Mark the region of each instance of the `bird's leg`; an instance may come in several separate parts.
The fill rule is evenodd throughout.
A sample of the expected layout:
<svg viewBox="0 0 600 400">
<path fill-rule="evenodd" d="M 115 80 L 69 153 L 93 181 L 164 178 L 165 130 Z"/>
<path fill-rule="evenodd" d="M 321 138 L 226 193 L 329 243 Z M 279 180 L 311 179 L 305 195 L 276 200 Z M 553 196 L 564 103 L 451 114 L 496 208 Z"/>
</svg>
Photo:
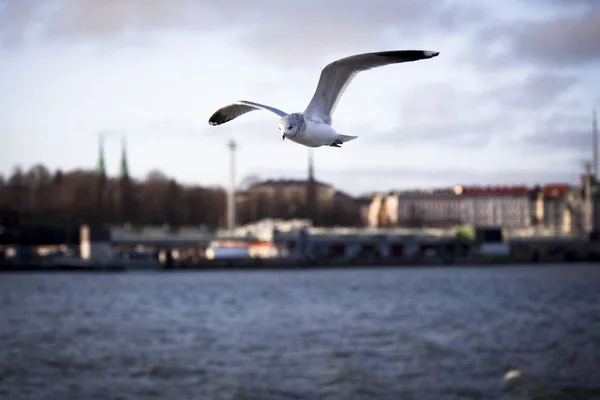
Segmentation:
<svg viewBox="0 0 600 400">
<path fill-rule="evenodd" d="M 285 135 L 282 135 L 282 141 L 285 140 Z"/>
</svg>

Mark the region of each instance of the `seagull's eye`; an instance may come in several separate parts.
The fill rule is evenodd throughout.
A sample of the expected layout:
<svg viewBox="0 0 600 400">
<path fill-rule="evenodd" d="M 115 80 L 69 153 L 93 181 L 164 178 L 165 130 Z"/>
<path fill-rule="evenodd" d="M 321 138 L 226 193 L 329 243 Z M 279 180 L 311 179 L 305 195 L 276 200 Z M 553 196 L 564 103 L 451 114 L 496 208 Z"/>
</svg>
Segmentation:
<svg viewBox="0 0 600 400">
<path fill-rule="evenodd" d="M 287 129 L 292 129 L 292 128 L 291 124 L 290 127 L 289 125 Z"/>
</svg>

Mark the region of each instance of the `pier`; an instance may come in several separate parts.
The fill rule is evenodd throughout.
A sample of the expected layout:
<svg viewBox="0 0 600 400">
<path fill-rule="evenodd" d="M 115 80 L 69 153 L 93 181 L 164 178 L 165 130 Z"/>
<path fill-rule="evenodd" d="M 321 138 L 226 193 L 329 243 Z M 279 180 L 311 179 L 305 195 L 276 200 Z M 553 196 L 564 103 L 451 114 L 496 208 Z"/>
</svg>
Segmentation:
<svg viewBox="0 0 600 400">
<path fill-rule="evenodd" d="M 134 229 L 130 227 L 114 227 L 106 229 L 94 229 L 83 225 L 71 243 L 60 243 L 38 239 L 38 243 L 21 243 L 17 240 L 3 245 L 0 251 L 0 269 L 4 271 L 29 270 L 66 270 L 99 271 L 201 269 L 230 268 L 258 269 L 269 268 L 284 269 L 295 268 L 373 266 L 478 265 L 559 262 L 598 261 L 600 252 L 599 243 L 591 238 L 575 237 L 510 237 L 501 228 L 474 228 L 472 240 L 465 240 L 458 229 L 411 230 L 407 229 L 334 229 L 312 228 L 308 222 L 300 220 L 292 221 L 264 220 L 252 225 L 214 232 L 192 227 L 174 229 L 167 227 L 149 227 Z"/>
</svg>

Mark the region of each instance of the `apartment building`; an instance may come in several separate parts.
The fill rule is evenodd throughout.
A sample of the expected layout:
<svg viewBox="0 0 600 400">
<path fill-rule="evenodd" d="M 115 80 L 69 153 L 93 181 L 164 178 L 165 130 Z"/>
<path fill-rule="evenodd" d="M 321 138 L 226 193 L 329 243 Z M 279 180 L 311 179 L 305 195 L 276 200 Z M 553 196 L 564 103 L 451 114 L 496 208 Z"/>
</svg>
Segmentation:
<svg viewBox="0 0 600 400">
<path fill-rule="evenodd" d="M 461 199 L 461 219 L 462 223 L 480 226 L 501 226 L 507 228 L 526 228 L 531 226 L 532 217 L 532 213 L 529 189 L 524 186 L 518 186 L 474 187 L 463 187 Z"/>
<path fill-rule="evenodd" d="M 391 204 L 396 206 L 396 215 L 397 225 L 409 227 L 447 227 L 456 225 L 461 223 L 461 198 L 462 188 L 458 186 L 453 188 L 422 190 L 402 191 L 395 194 L 396 202 Z"/>
</svg>

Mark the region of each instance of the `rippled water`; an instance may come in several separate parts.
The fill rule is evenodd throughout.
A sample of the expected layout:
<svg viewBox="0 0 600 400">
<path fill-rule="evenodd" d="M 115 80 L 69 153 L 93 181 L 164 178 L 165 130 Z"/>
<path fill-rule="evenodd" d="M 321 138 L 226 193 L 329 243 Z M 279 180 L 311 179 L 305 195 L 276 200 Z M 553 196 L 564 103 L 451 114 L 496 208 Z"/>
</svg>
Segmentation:
<svg viewBox="0 0 600 400">
<path fill-rule="evenodd" d="M 481 399 L 559 398 L 564 399 L 600 399 L 600 267 L 571 265 L 534 267 L 375 269 L 268 272 L 200 272 L 97 274 L 0 274 L 0 398 L 5 399 Z M 507 381 L 503 378 L 510 369 L 517 378 Z"/>
</svg>

